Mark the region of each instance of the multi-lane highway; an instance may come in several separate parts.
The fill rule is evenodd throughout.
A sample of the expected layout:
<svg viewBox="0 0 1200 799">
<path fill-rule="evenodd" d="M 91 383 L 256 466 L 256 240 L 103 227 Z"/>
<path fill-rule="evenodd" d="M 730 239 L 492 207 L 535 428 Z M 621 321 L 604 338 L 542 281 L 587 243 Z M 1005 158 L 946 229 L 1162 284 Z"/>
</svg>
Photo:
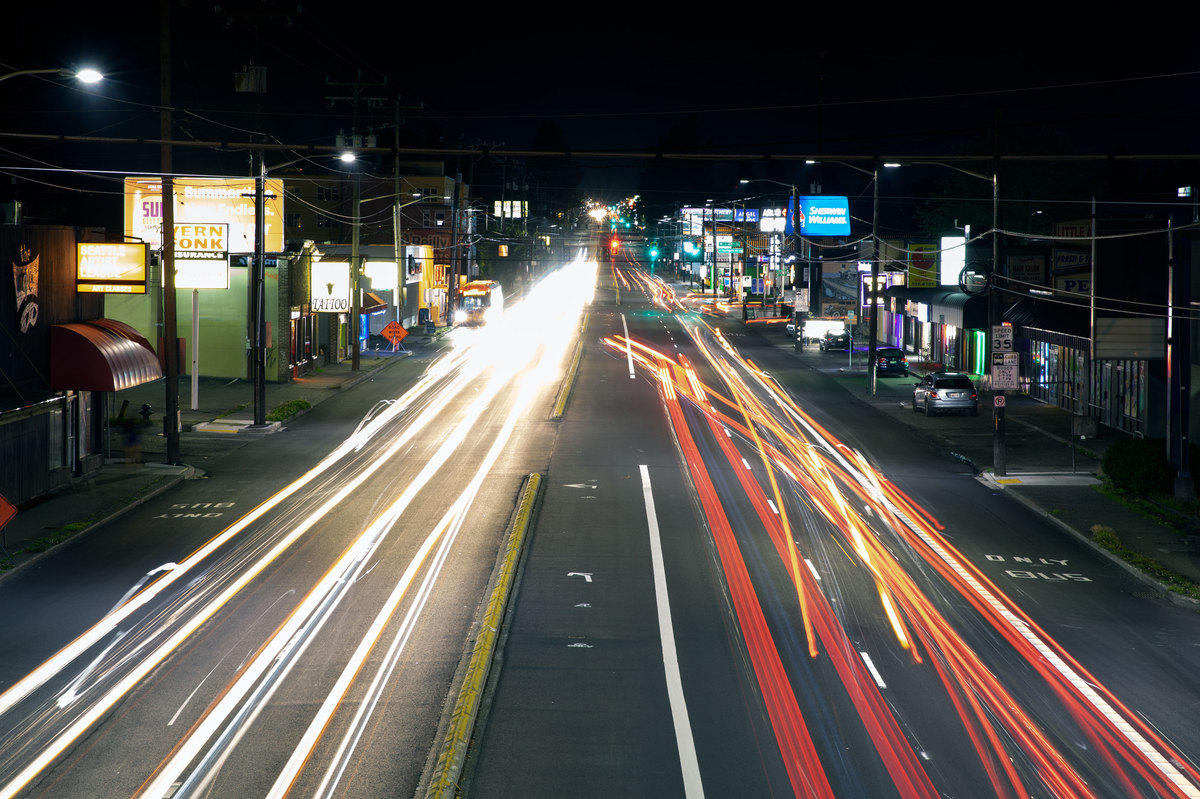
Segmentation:
<svg viewBox="0 0 1200 799">
<path fill-rule="evenodd" d="M 8 622 L 0 636 L 0 796 L 410 796 L 417 790 L 522 477 L 542 471 L 546 484 L 460 787 L 473 796 L 1198 796 L 1200 738 L 1194 720 L 1200 615 L 1167 602 L 853 398 L 819 372 L 800 369 L 790 351 L 703 301 L 682 296 L 629 260 L 610 266 L 579 257 L 535 287 L 495 325 L 459 332 L 443 346 L 319 406 L 288 429 L 216 461 L 211 473 L 0 581 Z M 585 320 L 582 364 L 562 422 L 547 419 L 567 353 Z"/>
<path fill-rule="evenodd" d="M 815 372 L 799 371 L 789 353 L 737 322 L 696 312 L 699 308 L 627 260 L 604 272 L 574 406 L 550 462 L 550 486 L 514 611 L 489 717 L 472 758 L 468 787 L 471 795 L 1198 796 L 1200 737 L 1194 722 L 1200 617 L 1150 594 L 1119 569 L 991 489 Z"/>
</svg>

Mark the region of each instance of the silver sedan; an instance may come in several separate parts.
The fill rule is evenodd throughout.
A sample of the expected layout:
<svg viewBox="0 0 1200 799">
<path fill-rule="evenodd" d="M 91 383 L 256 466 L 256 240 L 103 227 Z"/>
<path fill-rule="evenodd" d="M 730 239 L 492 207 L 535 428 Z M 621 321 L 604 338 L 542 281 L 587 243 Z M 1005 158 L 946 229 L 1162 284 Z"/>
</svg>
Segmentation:
<svg viewBox="0 0 1200 799">
<path fill-rule="evenodd" d="M 923 411 L 928 416 L 945 411 L 965 411 L 974 416 L 978 414 L 978 392 L 966 374 L 940 372 L 927 375 L 919 382 L 914 385 L 912 408 L 914 412 Z"/>
</svg>

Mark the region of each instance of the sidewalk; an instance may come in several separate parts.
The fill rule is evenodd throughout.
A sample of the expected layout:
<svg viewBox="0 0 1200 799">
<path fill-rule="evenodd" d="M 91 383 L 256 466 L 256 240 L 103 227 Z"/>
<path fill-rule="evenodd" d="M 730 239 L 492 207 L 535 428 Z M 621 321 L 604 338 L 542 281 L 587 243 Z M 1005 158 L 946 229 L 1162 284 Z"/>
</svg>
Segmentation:
<svg viewBox="0 0 1200 799">
<path fill-rule="evenodd" d="M 1007 475 L 999 479 L 993 475 L 993 433 L 992 394 L 980 391 L 979 416 L 957 415 L 927 417 L 912 410 L 912 389 L 919 376 L 877 378 L 877 396 L 870 397 L 865 353 L 856 353 L 850 368 L 846 351 L 823 353 L 812 347 L 794 355 L 798 364 L 827 375 L 860 401 L 868 404 L 919 435 L 931 439 L 948 454 L 970 465 L 988 485 L 1009 495 L 1070 534 L 1084 540 L 1125 569 L 1136 571 L 1127 561 L 1149 559 L 1200 586 L 1200 525 L 1197 520 L 1170 516 L 1172 523 L 1163 523 L 1102 492 L 1101 459 L 1106 450 L 1121 434 L 1110 432 L 1076 442 L 1074 454 L 1069 439 L 1070 413 L 1022 395 L 1009 397 L 1006 412 Z M 1092 528 L 1098 525 L 1113 530 L 1128 551 L 1123 561 L 1093 540 Z M 792 343 L 780 334 L 764 333 L 778 347 L 793 351 Z M 1144 569 L 1136 574 L 1161 589 L 1163 584 L 1147 576 Z M 1183 602 L 1188 602 L 1177 594 L 1170 594 Z"/>
<path fill-rule="evenodd" d="M 238 427 L 251 421 L 251 387 L 248 381 L 207 378 L 200 379 L 198 410 L 190 410 L 190 377 L 179 380 L 182 423 L 181 456 L 188 465 L 170 466 L 162 463 L 166 439 L 161 435 L 165 385 L 161 380 L 116 393 L 110 406 L 113 418 L 119 413 L 124 399 L 130 402 L 125 417 L 135 419 L 143 402 L 152 406 L 151 424 L 142 429 L 136 463 L 126 463 L 122 429 L 115 425 L 111 428 L 109 458 L 101 469 L 23 507 L 2 531 L 5 552 L 0 552 L 0 576 L 28 563 L 42 553 L 83 532 L 106 523 L 185 480 L 203 476 L 205 461 L 257 440 L 260 436 L 237 434 Z M 315 374 L 282 384 L 266 383 L 267 411 L 299 399 L 313 407 L 344 389 L 371 378 L 379 370 L 427 353 L 440 336 L 412 335 L 408 342 L 410 355 L 368 351 L 362 354 L 359 373 L 352 372 L 349 360 L 321 367 Z M 205 432 L 195 427 L 220 421 L 230 422 L 227 432 Z"/>
</svg>

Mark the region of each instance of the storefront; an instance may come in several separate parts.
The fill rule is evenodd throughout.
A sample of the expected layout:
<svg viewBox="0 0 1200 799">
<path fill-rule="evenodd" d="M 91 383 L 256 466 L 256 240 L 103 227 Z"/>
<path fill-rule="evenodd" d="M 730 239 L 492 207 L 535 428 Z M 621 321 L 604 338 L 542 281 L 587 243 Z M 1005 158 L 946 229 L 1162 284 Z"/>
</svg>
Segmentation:
<svg viewBox="0 0 1200 799">
<path fill-rule="evenodd" d="M 984 351 L 987 307 L 985 297 L 939 288 L 912 289 L 902 286 L 885 288 L 880 333 L 882 343 L 902 348 L 917 360 L 935 368 L 981 374 L 985 366 Z"/>
</svg>

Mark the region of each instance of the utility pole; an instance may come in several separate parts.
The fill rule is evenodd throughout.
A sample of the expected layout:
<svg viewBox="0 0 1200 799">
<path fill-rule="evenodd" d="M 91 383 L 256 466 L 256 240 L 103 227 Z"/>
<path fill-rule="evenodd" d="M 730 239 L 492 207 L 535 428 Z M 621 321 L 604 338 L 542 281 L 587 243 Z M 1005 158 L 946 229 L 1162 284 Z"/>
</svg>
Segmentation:
<svg viewBox="0 0 1200 799">
<path fill-rule="evenodd" d="M 360 343 L 361 317 L 360 294 L 360 274 L 361 270 L 360 257 L 361 197 L 361 170 L 355 169 L 353 176 L 353 215 L 350 268 L 351 312 L 351 337 L 352 343 L 351 370 L 357 372 L 360 368 Z"/>
<path fill-rule="evenodd" d="M 998 182 L 999 158 L 998 129 L 997 131 L 995 163 L 993 169 L 992 183 L 993 191 L 993 230 L 992 234 L 993 258 L 988 307 L 989 327 L 988 333 L 992 351 L 995 352 L 995 328 L 1003 323 L 1000 302 L 1000 295 L 996 280 L 1001 271 L 999 252 L 999 228 L 998 213 L 999 205 Z M 994 401 L 993 450 L 994 457 L 993 470 L 995 476 L 1006 476 L 1005 407 L 1003 403 L 997 406 Z M 1004 396 L 1006 392 L 993 390 L 994 396 Z M 989 366 L 990 373 L 994 374 L 994 363 Z"/>
<path fill-rule="evenodd" d="M 258 168 L 255 180 L 255 248 L 251 280 L 251 295 L 254 322 L 252 360 L 253 402 L 253 423 L 257 426 L 266 425 L 265 370 L 266 331 L 265 308 L 265 192 L 266 168 L 264 152 L 260 150 L 257 154 Z"/>
<path fill-rule="evenodd" d="M 456 172 L 455 180 L 452 187 L 451 204 L 451 244 L 450 253 L 451 259 L 450 272 L 448 276 L 448 321 L 452 326 L 454 314 L 458 306 L 458 275 L 459 271 L 458 250 L 458 203 L 459 185 L 461 181 L 461 172 Z"/>
<path fill-rule="evenodd" d="M 398 97 L 395 103 L 394 136 L 394 150 L 393 166 L 394 170 L 393 183 L 394 200 L 393 205 L 393 235 L 394 255 L 397 267 L 397 289 L 395 294 L 397 301 L 397 322 L 401 324 L 407 303 L 407 266 L 401 242 L 401 227 L 402 223 L 400 193 L 401 189 L 399 144 L 400 124 L 400 102 Z"/>
<path fill-rule="evenodd" d="M 873 189 L 871 285 L 868 295 L 869 308 L 868 339 L 868 362 L 870 395 L 875 396 L 877 392 L 877 333 L 878 311 L 878 287 L 880 276 L 880 254 L 881 250 L 878 232 L 879 202 L 879 182 L 880 166 L 879 159 L 875 158 L 873 166 Z"/>
<path fill-rule="evenodd" d="M 360 353 L 361 309 L 360 286 L 361 260 L 360 252 L 361 200 L 361 169 L 356 163 L 352 179 L 354 196 L 353 200 L 352 249 L 350 264 L 350 277 L 351 305 L 350 312 L 351 366 L 353 372 L 360 369 Z M 360 102 L 364 100 L 373 105 L 380 105 L 388 99 L 384 97 L 364 97 L 363 89 L 388 87 L 387 79 L 379 83 L 363 82 L 360 69 L 355 80 L 347 82 L 336 82 L 326 79 L 326 86 L 348 86 L 351 91 L 350 96 L 326 96 L 327 101 L 350 101 L 352 105 L 352 126 L 350 148 L 358 155 L 363 145 L 358 128 Z"/>
<path fill-rule="evenodd" d="M 164 317 L 163 338 L 166 392 L 164 418 L 164 432 L 166 440 L 166 461 L 170 464 L 180 463 L 179 402 L 179 375 L 174 254 L 174 200 L 172 146 L 164 142 L 161 146 L 162 245 L 160 263 L 162 271 L 163 311 Z M 171 138 L 171 89 L 170 12 L 171 0 L 160 0 L 160 138 L 167 143 Z"/>
</svg>

